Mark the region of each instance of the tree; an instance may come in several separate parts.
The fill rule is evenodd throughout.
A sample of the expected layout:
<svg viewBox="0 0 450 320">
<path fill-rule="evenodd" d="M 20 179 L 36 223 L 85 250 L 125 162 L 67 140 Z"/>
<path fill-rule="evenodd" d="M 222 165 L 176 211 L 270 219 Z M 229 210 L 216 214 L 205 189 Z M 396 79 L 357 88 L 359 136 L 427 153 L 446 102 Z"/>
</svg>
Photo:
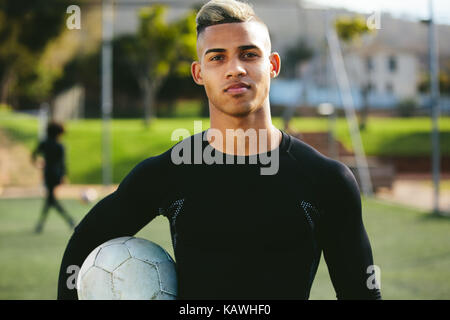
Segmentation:
<svg viewBox="0 0 450 320">
<path fill-rule="evenodd" d="M 372 30 L 368 28 L 366 21 L 363 17 L 359 16 L 354 17 L 341 17 L 335 20 L 335 28 L 339 38 L 348 46 L 354 46 L 361 36 L 372 31 Z M 366 128 L 369 109 L 367 98 L 369 92 L 369 88 L 368 84 L 362 85 L 361 91 L 363 98 L 363 107 L 361 111 L 361 117 L 359 126 L 361 131 Z"/>
<path fill-rule="evenodd" d="M 169 24 L 165 20 L 166 6 L 156 5 L 155 6 L 144 8 L 139 11 L 140 24 L 136 35 L 129 36 L 125 36 L 115 39 L 114 44 L 121 53 L 125 60 L 129 69 L 137 79 L 137 82 L 144 96 L 144 115 L 145 125 L 148 126 L 154 113 L 154 108 L 157 92 L 167 77 L 173 73 L 181 75 L 189 74 L 191 61 L 195 59 L 196 51 L 196 43 L 195 20 L 196 12 L 192 10 L 184 17 L 179 20 Z"/>
<path fill-rule="evenodd" d="M 313 49 L 309 47 L 304 39 L 300 38 L 298 42 L 293 46 L 288 49 L 286 53 L 285 58 L 281 66 L 282 70 L 281 74 L 290 77 L 296 77 L 296 72 L 298 65 L 311 59 L 314 53 Z"/>
<path fill-rule="evenodd" d="M 49 92 L 51 77 L 46 74 L 38 62 L 50 41 L 60 35 L 64 25 L 66 9 L 73 1 L 64 0 L 58 1 L 18 1 L 0 0 L 0 103 L 7 103 L 11 94 L 17 95 L 22 94 L 43 98 L 44 94 Z"/>
<path fill-rule="evenodd" d="M 285 60 L 281 64 L 281 75 L 289 78 L 302 77 L 302 75 L 298 73 L 298 66 L 307 61 L 311 59 L 314 53 L 313 49 L 309 47 L 304 38 L 300 38 L 295 45 L 287 49 L 285 56 Z M 284 126 L 285 131 L 289 130 L 289 124 L 295 113 L 296 108 L 290 107 L 285 109 L 282 115 Z M 305 91 L 302 92 L 305 94 Z"/>
<path fill-rule="evenodd" d="M 338 35 L 340 39 L 349 44 L 353 42 L 358 39 L 362 35 L 371 31 L 367 26 L 366 22 L 364 18 L 360 16 L 352 17 L 348 17 L 344 16 L 339 18 L 335 20 L 335 28 Z"/>
<path fill-rule="evenodd" d="M 450 72 L 444 69 L 439 72 L 439 88 L 440 94 L 445 95 L 450 95 Z M 418 90 L 422 93 L 429 93 L 430 91 L 430 79 L 429 74 L 421 74 L 418 86 Z"/>
</svg>

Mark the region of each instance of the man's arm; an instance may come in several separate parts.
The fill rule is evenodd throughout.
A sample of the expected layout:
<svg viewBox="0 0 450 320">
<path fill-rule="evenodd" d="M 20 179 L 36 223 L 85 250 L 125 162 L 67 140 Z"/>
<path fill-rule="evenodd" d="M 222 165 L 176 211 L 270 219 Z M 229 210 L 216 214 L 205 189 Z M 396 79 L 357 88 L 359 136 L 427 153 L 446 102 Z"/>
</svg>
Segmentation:
<svg viewBox="0 0 450 320">
<path fill-rule="evenodd" d="M 39 143 L 35 149 L 34 149 L 32 153 L 31 158 L 33 164 L 36 164 L 37 155 L 42 152 L 42 150 L 43 142 L 39 142 Z"/>
<path fill-rule="evenodd" d="M 320 237 L 325 259 L 334 288 L 338 299 L 381 299 L 380 289 L 374 288 L 373 274 L 374 270 L 371 246 L 363 224 L 362 217 L 361 199 L 357 183 L 351 171 L 343 164 L 333 161 L 330 167 L 329 174 L 326 178 L 326 194 L 323 194 L 325 212 L 322 212 Z"/>
<path fill-rule="evenodd" d="M 78 270 L 90 252 L 99 245 L 114 238 L 134 235 L 159 214 L 158 209 L 162 198 L 167 189 L 167 183 L 169 179 L 166 175 L 167 166 L 165 154 L 145 160 L 136 166 L 121 183 L 116 191 L 104 198 L 93 207 L 76 228 L 68 244 L 64 254 L 60 269 L 58 287 L 58 299 L 77 299 L 77 292 L 75 288 L 70 289 L 67 282 L 72 275 L 73 266 Z"/>
</svg>

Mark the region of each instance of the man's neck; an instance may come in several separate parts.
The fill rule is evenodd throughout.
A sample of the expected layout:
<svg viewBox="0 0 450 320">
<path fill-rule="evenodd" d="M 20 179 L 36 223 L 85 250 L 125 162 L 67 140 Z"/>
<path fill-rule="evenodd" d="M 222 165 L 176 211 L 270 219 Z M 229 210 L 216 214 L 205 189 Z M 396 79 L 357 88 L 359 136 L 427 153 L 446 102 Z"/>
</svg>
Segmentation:
<svg viewBox="0 0 450 320">
<path fill-rule="evenodd" d="M 210 108 L 211 120 L 211 128 L 222 135 L 222 142 L 218 139 L 208 136 L 208 140 L 211 146 L 223 153 L 239 155 L 249 155 L 263 153 L 278 147 L 281 142 L 282 134 L 272 123 L 269 104 L 260 108 L 244 117 L 237 117 L 226 114 L 211 106 Z"/>
</svg>

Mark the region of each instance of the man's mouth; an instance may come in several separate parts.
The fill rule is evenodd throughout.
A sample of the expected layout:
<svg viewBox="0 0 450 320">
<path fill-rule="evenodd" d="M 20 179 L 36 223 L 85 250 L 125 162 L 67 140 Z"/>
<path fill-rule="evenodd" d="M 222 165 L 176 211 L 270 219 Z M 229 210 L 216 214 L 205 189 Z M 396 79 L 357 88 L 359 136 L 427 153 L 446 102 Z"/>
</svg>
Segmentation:
<svg viewBox="0 0 450 320">
<path fill-rule="evenodd" d="M 224 91 L 224 92 L 232 94 L 238 94 L 243 93 L 250 89 L 250 85 L 247 84 L 243 82 L 237 82 L 239 83 L 235 83 L 227 87 Z"/>
</svg>

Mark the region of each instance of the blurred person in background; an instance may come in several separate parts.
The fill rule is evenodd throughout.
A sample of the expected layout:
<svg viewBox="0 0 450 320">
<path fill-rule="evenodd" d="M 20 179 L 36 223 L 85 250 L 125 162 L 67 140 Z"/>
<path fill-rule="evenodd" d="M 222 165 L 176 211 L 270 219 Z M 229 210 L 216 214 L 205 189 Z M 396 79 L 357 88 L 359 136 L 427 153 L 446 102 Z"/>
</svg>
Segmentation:
<svg viewBox="0 0 450 320">
<path fill-rule="evenodd" d="M 64 147 L 59 140 L 64 132 L 64 128 L 60 123 L 52 122 L 47 125 L 47 138 L 39 143 L 37 147 L 32 154 L 32 160 L 35 166 L 38 154 L 42 155 L 45 161 L 44 166 L 38 166 L 43 168 L 43 172 L 46 191 L 46 200 L 40 217 L 35 228 L 35 233 L 41 233 L 50 208 L 52 205 L 73 229 L 75 224 L 72 218 L 56 199 L 55 194 L 55 188 L 62 183 L 66 174 L 65 155 L 65 151 Z"/>
</svg>

